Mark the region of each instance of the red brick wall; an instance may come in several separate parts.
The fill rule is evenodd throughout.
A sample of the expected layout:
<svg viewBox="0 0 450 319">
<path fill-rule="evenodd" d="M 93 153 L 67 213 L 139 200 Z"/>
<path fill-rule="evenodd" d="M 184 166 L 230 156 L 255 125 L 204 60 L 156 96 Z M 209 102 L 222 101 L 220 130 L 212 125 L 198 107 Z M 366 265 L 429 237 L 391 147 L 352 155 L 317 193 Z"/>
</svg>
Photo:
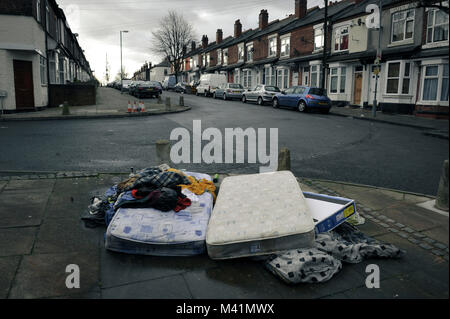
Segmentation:
<svg viewBox="0 0 450 319">
<path fill-rule="evenodd" d="M 254 48 L 254 54 L 253 59 L 256 61 L 261 60 L 267 58 L 268 54 L 268 36 L 263 36 L 263 37 L 255 39 L 253 42 Z"/>
<path fill-rule="evenodd" d="M 208 53 L 210 53 L 210 66 L 216 66 L 217 64 L 217 50 L 214 50 Z"/>
<path fill-rule="evenodd" d="M 237 45 L 235 45 L 228 48 L 228 63 L 229 65 L 234 64 L 238 62 L 238 49 Z"/>
<path fill-rule="evenodd" d="M 415 110 L 415 115 L 419 117 L 424 117 L 438 119 L 449 119 L 449 107 L 447 106 L 439 106 L 419 105 L 417 103 Z M 433 113 L 437 113 L 438 114 L 433 114 Z M 431 112 L 429 113 L 426 112 Z"/>
<path fill-rule="evenodd" d="M 302 56 L 307 54 L 311 54 L 314 49 L 314 30 L 312 26 L 308 26 L 298 29 L 291 32 L 291 44 L 290 53 L 291 57 Z M 300 39 L 304 36 L 305 43 Z M 299 53 L 295 54 L 297 50 Z"/>
</svg>

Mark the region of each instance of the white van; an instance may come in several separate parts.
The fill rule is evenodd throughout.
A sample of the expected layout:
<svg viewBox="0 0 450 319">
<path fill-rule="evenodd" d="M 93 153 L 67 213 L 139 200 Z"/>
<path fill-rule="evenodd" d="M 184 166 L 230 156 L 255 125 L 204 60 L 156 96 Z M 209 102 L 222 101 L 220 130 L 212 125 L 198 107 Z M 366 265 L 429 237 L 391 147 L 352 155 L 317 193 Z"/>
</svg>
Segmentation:
<svg viewBox="0 0 450 319">
<path fill-rule="evenodd" d="M 227 79 L 226 75 L 222 74 L 203 74 L 200 78 L 200 82 L 198 86 L 197 87 L 197 91 L 196 95 L 212 96 L 216 89 L 223 84 L 227 84 Z"/>
</svg>

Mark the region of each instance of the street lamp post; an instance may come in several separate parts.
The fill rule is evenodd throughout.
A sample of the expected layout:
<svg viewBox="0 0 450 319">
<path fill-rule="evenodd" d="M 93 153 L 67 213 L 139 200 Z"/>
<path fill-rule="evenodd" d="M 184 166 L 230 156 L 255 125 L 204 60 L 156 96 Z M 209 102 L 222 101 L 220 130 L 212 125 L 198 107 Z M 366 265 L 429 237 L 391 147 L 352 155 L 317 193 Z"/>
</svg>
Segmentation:
<svg viewBox="0 0 450 319">
<path fill-rule="evenodd" d="M 382 0 L 379 0 L 379 23 L 378 27 L 379 29 L 378 36 L 378 40 L 377 57 L 375 63 L 376 72 L 375 77 L 375 82 L 374 99 L 373 103 L 372 112 L 373 117 L 376 117 L 377 105 L 377 95 L 378 83 L 379 75 L 381 67 L 381 61 L 382 55 L 381 48 L 382 26 L 381 27 L 382 17 Z"/>
<path fill-rule="evenodd" d="M 122 33 L 128 33 L 128 31 L 124 30 L 125 31 L 120 31 L 120 48 L 121 64 L 120 72 L 121 80 L 121 95 L 123 92 L 123 74 L 122 57 Z"/>
</svg>

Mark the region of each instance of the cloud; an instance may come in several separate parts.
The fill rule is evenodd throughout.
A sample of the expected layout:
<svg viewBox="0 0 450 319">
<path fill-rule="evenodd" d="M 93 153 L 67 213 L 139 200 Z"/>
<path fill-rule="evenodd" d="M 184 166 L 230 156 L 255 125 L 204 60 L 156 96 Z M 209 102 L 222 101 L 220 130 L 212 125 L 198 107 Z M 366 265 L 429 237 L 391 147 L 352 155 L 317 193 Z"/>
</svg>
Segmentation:
<svg viewBox="0 0 450 319">
<path fill-rule="evenodd" d="M 191 23 L 198 39 L 205 33 L 211 41 L 215 41 L 216 30 L 221 27 L 225 38 L 233 34 L 235 20 L 240 19 L 243 25 L 244 30 L 258 27 L 258 16 L 261 9 L 267 9 L 269 13 L 269 20 L 281 19 L 294 12 L 294 0 L 185 0 L 57 0 L 58 4 L 64 11 L 73 32 L 79 34 L 78 40 L 95 74 L 100 81 L 104 79 L 107 54 L 110 67 L 110 74 L 114 77 L 120 70 L 120 31 L 128 29 L 129 33 L 123 34 L 123 64 L 128 73 L 132 74 L 137 70 L 147 61 L 155 64 L 160 62 L 163 58 L 154 55 L 150 50 L 151 42 L 151 31 L 159 26 L 161 18 L 165 16 L 169 10 L 174 10 L 184 15 L 185 19 Z M 316 5 L 320 0 L 309 0 L 309 7 Z"/>
</svg>

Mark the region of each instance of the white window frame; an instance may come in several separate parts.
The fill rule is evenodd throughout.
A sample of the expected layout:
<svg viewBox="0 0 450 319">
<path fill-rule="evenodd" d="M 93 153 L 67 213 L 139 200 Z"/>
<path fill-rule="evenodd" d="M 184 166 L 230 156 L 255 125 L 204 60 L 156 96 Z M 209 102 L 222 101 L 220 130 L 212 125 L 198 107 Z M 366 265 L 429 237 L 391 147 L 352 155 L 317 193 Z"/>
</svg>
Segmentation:
<svg viewBox="0 0 450 319">
<path fill-rule="evenodd" d="M 277 55 L 277 35 L 274 35 L 268 38 L 268 57 L 273 57 Z"/>
<path fill-rule="evenodd" d="M 246 55 L 247 61 L 253 61 L 254 52 L 253 51 L 254 47 L 253 43 L 251 43 L 246 45 Z"/>
<path fill-rule="evenodd" d="M 290 80 L 289 82 L 290 76 L 290 69 L 288 68 L 277 68 L 276 71 L 276 76 L 277 86 L 278 86 L 280 90 L 286 89 L 290 87 Z M 280 73 L 281 71 L 281 75 L 280 77 Z"/>
<path fill-rule="evenodd" d="M 289 33 L 288 35 L 284 35 L 284 36 L 280 38 L 280 57 L 282 58 L 286 58 L 290 57 L 290 38 L 291 38 Z M 287 49 L 286 47 L 287 45 Z"/>
<path fill-rule="evenodd" d="M 323 51 L 324 39 L 323 24 L 319 24 L 321 25 L 314 26 L 314 31 L 313 42 L 314 48 L 313 52 Z M 316 47 L 316 38 L 320 38 L 320 43 L 321 43 L 320 47 Z"/>
<path fill-rule="evenodd" d="M 209 67 L 210 65 L 211 60 L 211 56 L 210 53 L 207 53 L 206 56 L 206 67 Z"/>
<path fill-rule="evenodd" d="M 412 91 L 411 89 L 412 81 L 412 75 L 413 63 L 408 60 L 393 60 L 395 61 L 390 61 L 386 63 L 386 71 L 385 76 L 386 74 L 385 87 L 384 94 L 388 95 L 401 96 L 410 96 Z M 399 75 L 396 77 L 389 77 L 389 65 L 399 63 Z M 390 79 L 398 79 L 397 92 L 387 92 L 388 88 L 388 83 Z M 408 91 L 407 93 L 403 93 L 403 85 L 405 80 L 409 80 Z M 409 66 L 409 71 L 407 76 L 406 74 L 406 69 L 408 64 Z"/>
<path fill-rule="evenodd" d="M 448 61 L 444 63 L 434 63 L 426 64 L 422 65 L 421 87 L 420 94 L 420 103 L 426 105 L 442 105 L 449 106 L 449 100 L 441 100 L 442 90 L 442 84 L 444 76 L 443 73 L 444 69 L 444 65 L 449 65 Z M 423 100 L 423 96 L 425 85 L 425 80 L 428 78 L 437 78 L 438 86 L 437 85 L 436 100 Z M 426 76 L 426 67 L 432 67 L 437 65 L 438 69 L 438 72 L 436 76 Z"/>
<path fill-rule="evenodd" d="M 41 0 L 37 0 L 36 4 L 36 8 L 37 20 L 39 22 L 41 22 Z"/>
<path fill-rule="evenodd" d="M 442 11 L 442 10 L 435 8 L 431 8 L 426 12 L 427 16 L 426 37 L 426 43 L 427 45 L 434 44 L 444 44 L 448 45 L 449 41 L 449 31 L 450 33 L 448 14 L 447 17 L 447 22 L 436 25 L 435 20 L 436 22 L 436 14 L 438 11 Z M 447 34 L 447 38 L 446 40 L 442 40 L 436 41 L 434 39 L 435 28 L 438 26 L 444 26 L 447 25 L 447 30 L 448 30 Z M 431 12 L 432 13 L 433 13 L 432 25 L 430 27 L 428 24 L 430 20 L 429 17 Z M 429 40 L 429 29 L 431 29 L 432 38 L 430 42 Z"/>
<path fill-rule="evenodd" d="M 228 49 L 224 49 L 223 52 L 223 65 L 227 65 L 228 63 Z"/>
<path fill-rule="evenodd" d="M 404 10 L 398 11 L 391 13 L 391 43 L 399 43 L 407 41 L 407 42 L 415 40 L 414 39 L 414 33 L 415 13 L 415 9 L 413 8 L 409 8 Z M 394 23 L 403 20 L 404 20 L 403 31 L 403 39 L 395 40 L 394 42 Z M 407 23 L 412 20 L 412 27 L 413 25 L 412 34 L 410 38 L 406 38 L 406 29 Z M 405 14 L 405 18 L 396 20 L 394 20 L 394 16 L 400 14 L 400 13 L 404 13 Z M 413 13 L 412 17 L 408 17 L 408 12 L 412 12 Z"/>
<path fill-rule="evenodd" d="M 347 71 L 345 66 L 333 66 L 335 67 L 330 67 L 329 78 L 329 93 L 332 94 L 345 94 L 346 92 L 346 83 Z M 333 77 L 337 78 L 336 83 L 336 92 L 332 92 L 331 87 L 332 89 L 332 78 L 335 78 Z M 337 71 L 335 72 L 337 73 L 333 74 L 333 70 Z"/>
<path fill-rule="evenodd" d="M 350 30 L 350 26 L 348 25 L 341 25 L 343 26 L 336 27 L 334 30 L 334 47 L 333 45 L 334 52 L 342 52 L 347 51 L 349 50 L 350 40 L 349 32 Z M 346 49 L 342 49 L 341 46 L 341 38 L 345 37 L 346 35 L 348 39 L 347 42 L 347 47 Z M 345 29 L 348 31 L 344 34 L 342 33 Z M 338 42 L 338 49 L 336 49 L 336 42 Z"/>
<path fill-rule="evenodd" d="M 217 51 L 217 65 L 222 65 L 222 51 L 223 50 L 219 49 Z"/>
<path fill-rule="evenodd" d="M 276 84 L 276 71 L 274 67 L 270 65 L 267 65 L 264 67 L 265 71 L 264 69 L 265 75 L 264 73 L 265 78 L 264 81 L 265 85 L 271 85 L 275 86 Z"/>
<path fill-rule="evenodd" d="M 309 86 L 312 87 L 320 87 L 321 81 L 322 71 L 321 64 L 319 63 L 311 63 L 310 66 L 310 73 Z M 316 82 L 314 83 L 312 82 L 314 73 L 315 75 L 316 73 Z"/>
<path fill-rule="evenodd" d="M 41 85 L 46 85 L 48 84 L 47 71 L 47 67 L 46 58 L 40 55 L 39 54 L 40 62 L 40 75 Z"/>
<path fill-rule="evenodd" d="M 245 54 L 244 47 L 244 43 L 242 43 L 238 45 L 238 61 L 244 61 Z"/>
<path fill-rule="evenodd" d="M 245 69 L 240 72 L 241 73 L 242 83 L 241 83 L 244 88 L 252 88 L 253 83 L 252 82 L 252 75 L 253 77 L 252 70 L 250 69 Z"/>
</svg>

